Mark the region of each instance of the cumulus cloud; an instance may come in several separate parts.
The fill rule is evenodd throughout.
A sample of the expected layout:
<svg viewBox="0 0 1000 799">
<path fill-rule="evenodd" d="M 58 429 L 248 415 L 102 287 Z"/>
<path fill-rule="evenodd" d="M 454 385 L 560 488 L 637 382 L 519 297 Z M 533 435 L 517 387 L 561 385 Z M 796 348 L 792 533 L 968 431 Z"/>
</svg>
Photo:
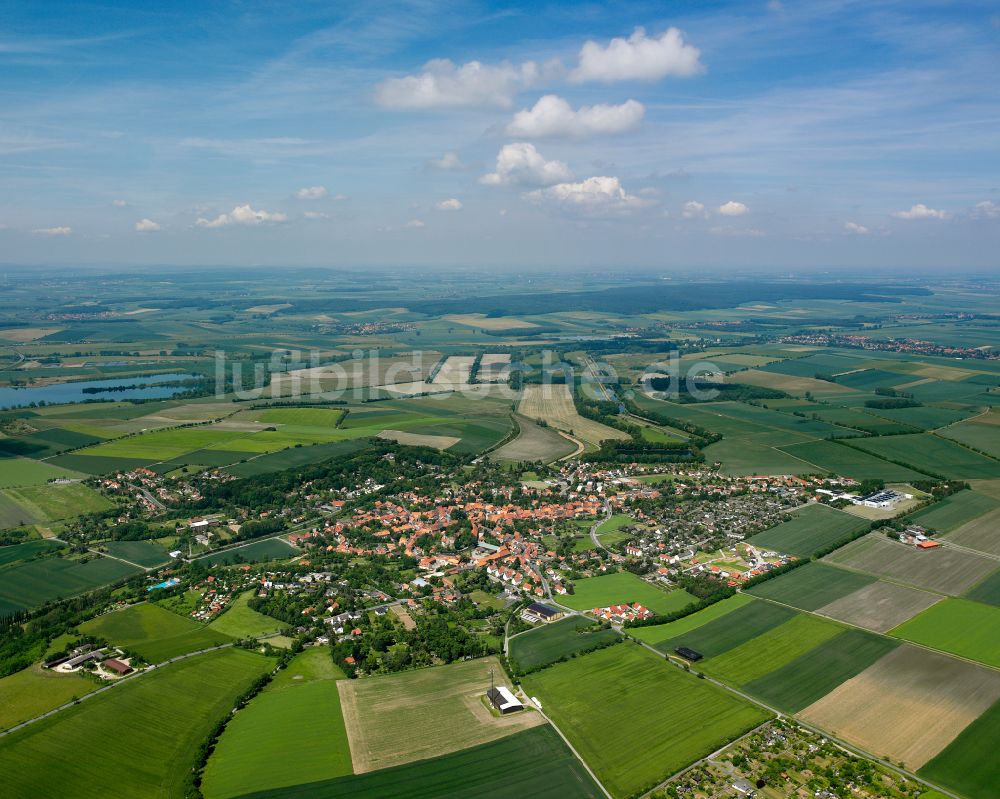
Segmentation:
<svg viewBox="0 0 1000 799">
<path fill-rule="evenodd" d="M 134 228 L 136 232 L 152 232 L 161 230 L 161 226 L 153 220 L 144 217 L 143 219 L 135 223 Z"/>
<path fill-rule="evenodd" d="M 417 229 L 425 227 L 425 223 L 419 219 L 412 219 L 406 223 L 405 227 Z"/>
<path fill-rule="evenodd" d="M 279 223 L 287 221 L 287 215 L 279 212 L 272 213 L 262 210 L 255 210 L 247 203 L 246 205 L 235 207 L 232 212 L 220 214 L 216 219 L 197 218 L 196 226 L 208 228 L 218 228 L 233 225 L 253 226 L 268 223 Z"/>
<path fill-rule="evenodd" d="M 496 171 L 480 177 L 480 182 L 487 185 L 516 184 L 547 185 L 570 181 L 574 177 L 568 166 L 563 162 L 555 160 L 546 160 L 532 144 L 523 142 L 504 145 L 498 153 L 496 161 Z"/>
<path fill-rule="evenodd" d="M 705 205 L 697 201 L 692 200 L 685 203 L 682 210 L 682 217 L 686 219 L 703 218 L 707 216 Z"/>
<path fill-rule="evenodd" d="M 444 153 L 440 159 L 432 159 L 427 163 L 432 168 L 444 171 L 461 171 L 467 167 L 461 160 L 458 153 L 454 151 L 449 151 Z"/>
<path fill-rule="evenodd" d="M 462 107 L 491 107 L 510 108 L 517 90 L 532 84 L 538 77 L 538 66 L 531 61 L 517 66 L 506 62 L 492 66 L 475 60 L 459 66 L 447 59 L 436 59 L 426 63 L 419 74 L 385 80 L 376 87 L 375 96 L 376 102 L 386 108 L 401 110 L 415 110 Z"/>
<path fill-rule="evenodd" d="M 976 204 L 972 210 L 972 216 L 975 218 L 1000 218 L 1000 206 L 992 201 L 986 200 Z"/>
<path fill-rule="evenodd" d="M 949 214 L 944 211 L 931 208 L 921 203 L 914 205 L 908 210 L 899 211 L 892 213 L 893 217 L 904 220 L 937 219 L 941 220 L 948 218 Z"/>
<path fill-rule="evenodd" d="M 34 229 L 33 233 L 40 235 L 53 236 L 67 236 L 72 234 L 72 228 L 68 226 L 59 226 L 55 227 Z"/>
<path fill-rule="evenodd" d="M 666 76 L 687 77 L 699 73 L 703 68 L 700 62 L 700 51 L 695 47 L 686 43 L 680 30 L 672 27 L 663 32 L 659 37 L 647 37 L 644 29 L 638 26 L 628 39 L 615 37 L 605 47 L 591 40 L 584 44 L 580 51 L 578 66 L 568 75 L 572 82 L 597 81 L 607 83 L 625 80 L 658 80 Z"/>
<path fill-rule="evenodd" d="M 871 232 L 868 227 L 851 221 L 849 221 L 844 224 L 844 228 L 847 233 L 858 235 L 867 235 Z"/>
<path fill-rule="evenodd" d="M 441 211 L 456 211 L 461 210 L 463 206 L 462 202 L 455 198 L 451 198 L 439 202 L 435 204 L 435 209 Z"/>
<path fill-rule="evenodd" d="M 609 176 L 594 176 L 581 181 L 561 183 L 542 189 L 535 190 L 524 195 L 529 200 L 537 203 L 548 202 L 572 209 L 587 212 L 618 212 L 631 210 L 645 206 L 649 202 L 626 192 L 617 177 Z"/>
<path fill-rule="evenodd" d="M 725 216 L 733 217 L 745 215 L 749 212 L 749 208 L 741 202 L 733 201 L 729 201 L 718 207 L 718 213 Z"/>
<path fill-rule="evenodd" d="M 518 111 L 506 129 L 508 135 L 530 138 L 553 136 L 564 136 L 583 137 L 597 135 L 622 133 L 635 129 L 642 121 L 645 109 L 641 103 L 631 99 L 620 105 L 601 104 L 581 107 L 575 111 L 566 100 L 556 95 L 545 95 L 537 101 L 533 108 Z"/>
<path fill-rule="evenodd" d="M 317 200 L 322 199 L 328 196 L 328 191 L 326 187 L 322 186 L 314 186 L 310 187 L 305 187 L 298 189 L 295 193 L 295 198 L 299 200 Z"/>
</svg>

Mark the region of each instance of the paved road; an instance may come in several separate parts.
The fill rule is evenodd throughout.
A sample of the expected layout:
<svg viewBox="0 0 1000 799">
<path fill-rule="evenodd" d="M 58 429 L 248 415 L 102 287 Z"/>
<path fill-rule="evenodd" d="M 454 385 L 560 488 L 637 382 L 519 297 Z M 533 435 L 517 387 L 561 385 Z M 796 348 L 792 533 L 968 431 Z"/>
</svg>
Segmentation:
<svg viewBox="0 0 1000 799">
<path fill-rule="evenodd" d="M 601 524 L 612 516 L 611 509 L 608 503 L 605 501 L 603 509 L 605 515 L 593 523 L 590 528 L 590 536 L 595 546 L 609 553 L 609 551 L 600 541 L 597 534 L 597 530 Z"/>
<path fill-rule="evenodd" d="M 43 714 L 18 724 L 6 730 L 0 732 L 0 737 L 6 736 L 43 719 L 47 718 L 100 694 L 113 689 L 122 684 L 138 679 L 144 675 L 158 670 L 170 664 L 193 657 L 233 646 L 235 643 L 227 643 L 219 646 L 204 649 L 178 656 L 127 676 L 110 683 L 73 701 L 60 706 Z"/>
</svg>

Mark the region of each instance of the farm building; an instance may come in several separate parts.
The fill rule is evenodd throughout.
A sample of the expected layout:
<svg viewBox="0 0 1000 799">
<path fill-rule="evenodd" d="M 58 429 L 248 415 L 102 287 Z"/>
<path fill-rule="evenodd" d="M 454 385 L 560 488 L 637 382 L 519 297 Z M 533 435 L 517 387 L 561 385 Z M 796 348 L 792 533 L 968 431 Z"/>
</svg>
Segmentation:
<svg viewBox="0 0 1000 799">
<path fill-rule="evenodd" d="M 108 658 L 102 662 L 102 666 L 109 671 L 117 674 L 120 676 L 125 676 L 134 670 L 127 664 L 115 658 Z"/>
<path fill-rule="evenodd" d="M 703 658 L 703 654 L 684 646 L 675 649 L 676 654 L 685 659 L 693 662 L 697 662 Z"/>
<path fill-rule="evenodd" d="M 502 714 L 506 714 L 518 711 L 523 710 L 523 705 L 506 686 L 492 687 L 487 693 L 487 697 L 493 706 Z"/>
<path fill-rule="evenodd" d="M 521 611 L 521 615 L 524 620 L 532 624 L 540 622 L 551 622 L 557 620 L 563 616 L 562 612 L 541 603 L 536 602 L 529 605 Z"/>
</svg>

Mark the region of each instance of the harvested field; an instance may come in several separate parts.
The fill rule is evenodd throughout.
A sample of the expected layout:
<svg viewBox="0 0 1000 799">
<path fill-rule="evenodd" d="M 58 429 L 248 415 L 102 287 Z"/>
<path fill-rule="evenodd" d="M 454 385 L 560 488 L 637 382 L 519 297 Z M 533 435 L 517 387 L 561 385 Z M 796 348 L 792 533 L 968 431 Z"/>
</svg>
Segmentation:
<svg viewBox="0 0 1000 799">
<path fill-rule="evenodd" d="M 919 550 L 874 533 L 857 540 L 828 556 L 823 560 L 918 587 L 954 596 L 962 594 L 997 568 L 997 560 L 945 547 L 928 550 Z"/>
<path fill-rule="evenodd" d="M 477 374 L 477 378 L 480 382 L 501 381 L 506 380 L 509 373 L 508 368 L 511 362 L 511 358 L 510 354 L 505 353 L 501 354 L 482 354 L 479 367 Z"/>
<path fill-rule="evenodd" d="M 749 589 L 749 593 L 809 611 L 813 611 L 858 590 L 875 581 L 872 577 L 833 567 L 820 562 L 812 562 Z"/>
<path fill-rule="evenodd" d="M 837 384 L 809 377 L 789 375 L 755 369 L 751 369 L 730 376 L 727 381 L 776 389 L 797 396 L 803 396 L 806 392 L 831 394 L 838 393 L 854 393 L 854 389 Z"/>
<path fill-rule="evenodd" d="M 524 387 L 523 396 L 517 409 L 520 414 L 531 419 L 544 421 L 550 426 L 567 432 L 595 448 L 605 439 L 625 439 L 629 437 L 626 433 L 580 416 L 577 412 L 568 385 L 549 385 L 529 384 Z"/>
<path fill-rule="evenodd" d="M 440 357 L 439 353 L 428 351 L 413 351 L 407 355 L 349 360 L 322 366 L 292 370 L 283 375 L 276 375 L 272 380 L 271 396 L 289 395 L 295 386 L 303 394 L 352 389 L 423 380 Z"/>
<path fill-rule="evenodd" d="M 911 769 L 918 769 L 942 750 L 965 728 L 1000 698 L 1000 673 L 943 655 L 904 645 L 897 648 L 868 668 L 804 710 L 800 715 L 803 719 L 875 754 L 904 764 Z"/>
<path fill-rule="evenodd" d="M 461 440 L 457 437 L 422 434 L 386 429 L 377 434 L 379 438 L 391 440 L 403 445 L 414 446 L 424 446 L 440 450 L 446 450 Z"/>
<path fill-rule="evenodd" d="M 505 674 L 496 658 L 486 658 L 385 676 L 338 682 L 341 704 L 350 742 L 353 770 L 357 774 L 439 756 L 497 739 L 545 722 L 541 715 L 531 711 L 495 718 L 482 702 L 492 668 L 500 681 Z M 440 735 L 414 735 L 413 731 L 418 729 L 448 731 Z"/>
<path fill-rule="evenodd" d="M 966 728 L 949 746 L 920 770 L 919 775 L 970 797 L 987 797 L 995 795 L 997 787 L 1000 783 L 1000 760 L 997 756 L 996 749 L 997 742 L 1000 738 L 1000 702 L 998 702 Z M 923 794 L 920 799 L 936 799 L 928 794 Z M 942 794 L 936 794 L 943 799 L 948 799 Z"/>
<path fill-rule="evenodd" d="M 433 385 L 447 384 L 452 385 L 468 384 L 473 364 L 475 360 L 475 356 L 449 356 L 438 370 L 432 381 Z"/>
<path fill-rule="evenodd" d="M 405 629 L 410 630 L 415 629 L 417 625 L 405 607 L 397 604 L 392 606 L 391 610 L 395 616 L 399 619 Z"/>
<path fill-rule="evenodd" d="M 516 438 L 489 454 L 490 458 L 497 461 L 518 462 L 532 462 L 536 461 L 549 462 L 574 452 L 577 446 L 553 429 L 537 424 L 534 420 L 518 415 L 517 420 L 520 430 Z"/>
<path fill-rule="evenodd" d="M 9 341 L 13 341 L 22 343 L 36 340 L 59 332 L 65 328 L 57 327 L 20 327 L 18 328 L 7 328 L 0 331 L 0 338 Z"/>
<path fill-rule="evenodd" d="M 786 712 L 796 712 L 820 699 L 845 681 L 857 675 L 899 645 L 895 640 L 848 628 L 781 667 L 742 686 L 743 690 Z"/>
<path fill-rule="evenodd" d="M 980 516 L 947 534 L 946 540 L 955 544 L 989 554 L 1000 555 L 1000 508 Z"/>
<path fill-rule="evenodd" d="M 884 633 L 910 619 L 943 599 L 941 595 L 882 581 L 877 581 L 817 609 L 818 613 L 877 632 Z"/>
</svg>

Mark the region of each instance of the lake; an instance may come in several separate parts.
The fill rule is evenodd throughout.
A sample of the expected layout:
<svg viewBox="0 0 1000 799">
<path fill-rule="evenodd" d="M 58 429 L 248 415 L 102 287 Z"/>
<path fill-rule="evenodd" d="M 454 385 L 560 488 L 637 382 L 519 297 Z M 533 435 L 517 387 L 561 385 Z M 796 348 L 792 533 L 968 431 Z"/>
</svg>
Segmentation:
<svg viewBox="0 0 1000 799">
<path fill-rule="evenodd" d="M 120 377 L 96 380 L 71 382 L 24 388 L 10 387 L 0 387 L 0 408 L 23 407 L 35 403 L 58 404 L 80 402 L 86 400 L 165 399 L 190 389 L 190 386 L 162 385 L 164 383 L 192 379 L 195 375 L 184 373 L 170 373 L 138 377 Z M 103 389 L 124 385 L 137 387 L 119 391 L 85 392 L 85 389 Z"/>
</svg>

